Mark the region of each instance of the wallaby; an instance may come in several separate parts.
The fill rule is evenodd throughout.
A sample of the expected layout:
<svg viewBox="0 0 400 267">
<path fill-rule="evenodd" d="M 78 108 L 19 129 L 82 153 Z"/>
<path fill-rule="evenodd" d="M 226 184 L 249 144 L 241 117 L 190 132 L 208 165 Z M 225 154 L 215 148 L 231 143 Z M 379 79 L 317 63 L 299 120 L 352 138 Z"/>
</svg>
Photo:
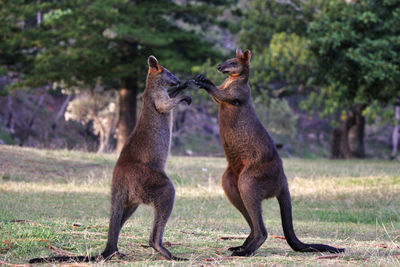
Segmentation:
<svg viewBox="0 0 400 267">
<path fill-rule="evenodd" d="M 236 51 L 236 57 L 229 59 L 218 65 L 217 70 L 229 76 L 218 88 L 208 79 L 202 75 L 197 75 L 195 79 L 197 86 L 206 90 L 218 105 L 219 109 L 219 119 L 220 137 L 228 163 L 227 168 L 222 176 L 222 186 L 229 200 L 243 215 L 252 230 L 242 246 L 228 248 L 233 252 L 232 256 L 250 256 L 262 245 L 268 236 L 262 217 L 262 201 L 268 198 L 277 197 L 280 207 L 282 224 L 285 238 L 293 250 L 303 252 L 328 252 L 337 253 L 344 252 L 344 249 L 321 244 L 305 244 L 296 237 L 293 227 L 291 202 L 287 179 L 284 173 L 282 162 L 273 140 L 257 117 L 251 102 L 251 90 L 249 84 L 251 51 L 246 50 L 243 54 L 239 47 Z"/>
<path fill-rule="evenodd" d="M 118 250 L 117 244 L 120 231 L 123 225 L 134 212 L 140 204 L 148 204 L 154 206 L 154 219 L 149 242 L 150 246 L 166 258 L 172 260 L 187 260 L 172 255 L 163 245 L 163 236 L 165 227 L 174 205 L 175 192 L 174 185 L 165 172 L 165 167 L 170 147 L 172 121 L 171 110 L 182 102 L 191 103 L 191 98 L 187 96 L 174 97 L 178 92 L 186 87 L 187 83 L 173 91 L 170 98 L 167 92 L 167 87 L 179 85 L 181 81 L 165 68 L 160 65 L 154 56 L 149 56 L 148 61 L 149 69 L 146 81 L 146 86 L 143 96 L 143 104 L 137 124 L 122 150 L 114 169 L 111 190 L 111 207 L 108 240 L 105 250 L 98 256 L 89 257 L 83 256 L 62 256 L 30 259 L 30 263 L 53 261 L 66 261 L 70 260 L 83 261 L 108 260 L 115 255 L 123 255 Z"/>
</svg>

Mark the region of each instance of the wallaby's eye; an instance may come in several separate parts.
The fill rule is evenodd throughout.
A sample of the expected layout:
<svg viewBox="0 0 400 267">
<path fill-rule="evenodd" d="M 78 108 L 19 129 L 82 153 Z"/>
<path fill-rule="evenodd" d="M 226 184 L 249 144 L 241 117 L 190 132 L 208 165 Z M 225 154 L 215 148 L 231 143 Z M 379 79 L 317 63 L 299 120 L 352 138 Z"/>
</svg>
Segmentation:
<svg viewBox="0 0 400 267">
<path fill-rule="evenodd" d="M 235 66 L 238 64 L 236 62 L 232 62 L 228 65 Z"/>
</svg>

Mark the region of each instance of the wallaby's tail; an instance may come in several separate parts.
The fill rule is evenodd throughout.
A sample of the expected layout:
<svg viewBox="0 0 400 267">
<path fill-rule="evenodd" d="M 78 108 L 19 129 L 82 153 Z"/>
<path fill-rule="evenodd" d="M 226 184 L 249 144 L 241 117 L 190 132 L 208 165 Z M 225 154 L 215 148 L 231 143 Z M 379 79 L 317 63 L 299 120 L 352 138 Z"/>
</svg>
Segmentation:
<svg viewBox="0 0 400 267">
<path fill-rule="evenodd" d="M 321 252 L 340 253 L 346 250 L 343 248 L 336 248 L 328 245 L 320 244 L 306 244 L 300 241 L 297 237 L 294 231 L 292 217 L 292 211 L 290 195 L 289 191 L 286 187 L 280 194 L 277 198 L 280 206 L 282 225 L 285 237 L 289 245 L 293 250 L 301 252 Z"/>
<path fill-rule="evenodd" d="M 56 262 L 74 261 L 77 262 L 87 262 L 96 261 L 98 257 L 94 256 L 90 256 L 92 257 L 86 256 L 53 256 L 55 257 L 38 258 L 34 258 L 29 260 L 29 263 L 37 263 Z"/>
</svg>

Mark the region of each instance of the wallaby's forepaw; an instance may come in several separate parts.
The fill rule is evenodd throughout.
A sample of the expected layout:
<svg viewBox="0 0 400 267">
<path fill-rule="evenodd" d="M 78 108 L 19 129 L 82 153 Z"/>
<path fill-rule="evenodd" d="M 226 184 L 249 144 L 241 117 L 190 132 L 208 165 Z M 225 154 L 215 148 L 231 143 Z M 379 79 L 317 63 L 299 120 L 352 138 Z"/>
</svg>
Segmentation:
<svg viewBox="0 0 400 267">
<path fill-rule="evenodd" d="M 189 80 L 188 80 L 176 88 L 179 90 L 183 90 L 187 88 L 188 86 L 189 88 L 189 84 L 193 81 Z"/>
<path fill-rule="evenodd" d="M 213 85 L 214 85 L 210 80 L 203 75 L 201 74 L 197 74 L 199 75 L 196 75 L 194 80 L 196 81 L 194 82 L 199 82 L 204 84 Z"/>
<path fill-rule="evenodd" d="M 188 106 L 189 105 L 192 103 L 192 98 L 188 96 L 183 96 L 182 100 L 179 102 L 186 102 Z"/>
</svg>

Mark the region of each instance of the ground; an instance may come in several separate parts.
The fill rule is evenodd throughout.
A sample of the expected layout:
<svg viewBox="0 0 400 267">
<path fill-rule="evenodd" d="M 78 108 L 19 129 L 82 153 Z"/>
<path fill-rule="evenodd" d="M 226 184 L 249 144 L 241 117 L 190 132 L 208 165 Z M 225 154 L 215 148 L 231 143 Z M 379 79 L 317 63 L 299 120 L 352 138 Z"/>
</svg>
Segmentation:
<svg viewBox="0 0 400 267">
<path fill-rule="evenodd" d="M 283 159 L 285 170 L 289 180 L 293 203 L 294 228 L 301 241 L 322 243 L 346 248 L 346 253 L 339 255 L 316 253 L 299 253 L 292 251 L 285 240 L 278 238 L 283 236 L 278 204 L 274 198 L 263 202 L 264 219 L 270 236 L 252 258 L 230 257 L 227 247 L 241 244 L 250 230 L 239 212 L 229 203 L 220 186 L 220 177 L 226 165 L 225 158 L 199 157 L 177 157 L 171 156 L 166 170 L 176 187 L 176 200 L 174 209 L 167 226 L 164 240 L 175 256 L 189 258 L 189 262 L 179 263 L 165 260 L 147 246 L 152 220 L 152 208 L 142 205 L 123 228 L 118 248 L 128 256 L 110 262 L 91 264 L 98 266 L 112 266 L 116 265 L 133 266 L 161 265 L 254 266 L 309 265 L 316 266 L 400 266 L 400 164 L 396 162 L 369 160 L 357 161 L 294 159 Z M 112 170 L 116 159 L 114 154 L 101 155 L 63 150 L 59 151 L 33 149 L 10 146 L 0 146 L 0 243 L 0 264 L 26 264 L 30 258 L 60 254 L 69 255 L 97 255 L 105 247 L 109 210 L 109 195 Z M 79 223 L 80 227 L 72 225 Z"/>
</svg>

